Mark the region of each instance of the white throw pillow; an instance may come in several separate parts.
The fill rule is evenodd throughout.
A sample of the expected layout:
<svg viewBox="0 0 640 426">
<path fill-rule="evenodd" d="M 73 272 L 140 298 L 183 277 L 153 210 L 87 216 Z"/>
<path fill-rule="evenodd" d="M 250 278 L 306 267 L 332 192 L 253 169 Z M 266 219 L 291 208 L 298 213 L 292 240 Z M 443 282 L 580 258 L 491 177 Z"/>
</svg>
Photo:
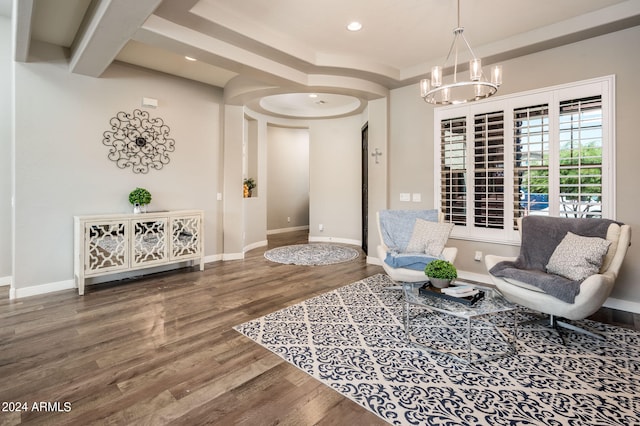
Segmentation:
<svg viewBox="0 0 640 426">
<path fill-rule="evenodd" d="M 406 253 L 424 253 L 432 257 L 439 257 L 441 254 L 449 237 L 449 235 L 454 225 L 451 223 L 441 223 L 428 221 L 418 218 L 415 222 L 411 238 L 406 249 Z"/>
<path fill-rule="evenodd" d="M 567 234 L 555 249 L 546 266 L 547 272 L 562 276 L 575 281 L 580 281 L 590 276 L 598 273 L 611 242 L 602 238 L 594 237 L 585 237 L 568 232 Z"/>
</svg>

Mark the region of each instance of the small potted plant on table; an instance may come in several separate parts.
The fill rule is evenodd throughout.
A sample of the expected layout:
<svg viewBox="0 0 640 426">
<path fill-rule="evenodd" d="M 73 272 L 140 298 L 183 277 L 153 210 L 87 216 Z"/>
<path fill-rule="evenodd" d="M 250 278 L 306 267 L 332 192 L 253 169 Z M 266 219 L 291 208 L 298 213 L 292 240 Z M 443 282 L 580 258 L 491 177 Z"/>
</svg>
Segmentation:
<svg viewBox="0 0 640 426">
<path fill-rule="evenodd" d="M 146 206 L 150 203 L 152 198 L 150 192 L 143 188 L 135 188 L 129 195 L 129 201 L 134 207 L 134 214 L 141 213 L 146 213 Z"/>
<path fill-rule="evenodd" d="M 433 286 L 437 288 L 445 288 L 449 286 L 452 280 L 457 279 L 457 271 L 454 265 L 446 260 L 436 259 L 429 263 L 425 268 L 425 274 Z"/>
</svg>

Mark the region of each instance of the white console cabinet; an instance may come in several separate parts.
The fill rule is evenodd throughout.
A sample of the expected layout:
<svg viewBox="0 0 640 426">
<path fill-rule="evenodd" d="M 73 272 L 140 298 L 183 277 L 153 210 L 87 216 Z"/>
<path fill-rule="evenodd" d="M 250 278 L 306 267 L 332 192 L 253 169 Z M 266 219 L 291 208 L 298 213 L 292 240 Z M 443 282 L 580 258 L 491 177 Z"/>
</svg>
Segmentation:
<svg viewBox="0 0 640 426">
<path fill-rule="evenodd" d="M 135 214 L 111 215 L 74 216 L 74 276 L 80 296 L 84 294 L 86 278 L 88 278 L 187 261 L 199 262 L 200 270 L 204 270 L 204 249 L 203 210 L 187 210 Z"/>
</svg>

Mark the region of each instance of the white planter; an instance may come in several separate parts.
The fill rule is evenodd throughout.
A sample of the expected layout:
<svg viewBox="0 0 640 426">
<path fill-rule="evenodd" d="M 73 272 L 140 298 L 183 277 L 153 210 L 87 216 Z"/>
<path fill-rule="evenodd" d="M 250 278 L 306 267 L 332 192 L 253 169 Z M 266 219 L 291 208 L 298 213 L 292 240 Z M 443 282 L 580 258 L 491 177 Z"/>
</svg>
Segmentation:
<svg viewBox="0 0 640 426">
<path fill-rule="evenodd" d="M 451 280 L 450 279 L 430 278 L 429 276 L 429 280 L 434 287 L 439 288 L 445 288 L 449 286 L 451 282 Z"/>
</svg>

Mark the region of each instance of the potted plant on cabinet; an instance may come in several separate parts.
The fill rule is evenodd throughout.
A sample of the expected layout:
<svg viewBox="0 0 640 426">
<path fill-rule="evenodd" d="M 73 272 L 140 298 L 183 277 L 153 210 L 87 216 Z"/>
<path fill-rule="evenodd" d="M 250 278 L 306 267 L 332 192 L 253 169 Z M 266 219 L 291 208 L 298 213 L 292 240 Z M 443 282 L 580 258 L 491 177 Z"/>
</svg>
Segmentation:
<svg viewBox="0 0 640 426">
<path fill-rule="evenodd" d="M 246 199 L 247 198 L 252 196 L 252 189 L 256 187 L 257 186 L 254 179 L 252 178 L 245 178 L 243 184 L 243 195 Z"/>
<path fill-rule="evenodd" d="M 437 259 L 430 262 L 425 268 L 425 274 L 433 286 L 437 288 L 444 288 L 448 287 L 452 280 L 457 279 L 457 271 L 454 265 L 446 260 Z"/>
<path fill-rule="evenodd" d="M 152 197 L 149 191 L 143 188 L 135 188 L 129 195 L 129 201 L 134 207 L 134 214 L 141 213 L 146 213 L 146 207 L 151 201 Z"/>
</svg>

